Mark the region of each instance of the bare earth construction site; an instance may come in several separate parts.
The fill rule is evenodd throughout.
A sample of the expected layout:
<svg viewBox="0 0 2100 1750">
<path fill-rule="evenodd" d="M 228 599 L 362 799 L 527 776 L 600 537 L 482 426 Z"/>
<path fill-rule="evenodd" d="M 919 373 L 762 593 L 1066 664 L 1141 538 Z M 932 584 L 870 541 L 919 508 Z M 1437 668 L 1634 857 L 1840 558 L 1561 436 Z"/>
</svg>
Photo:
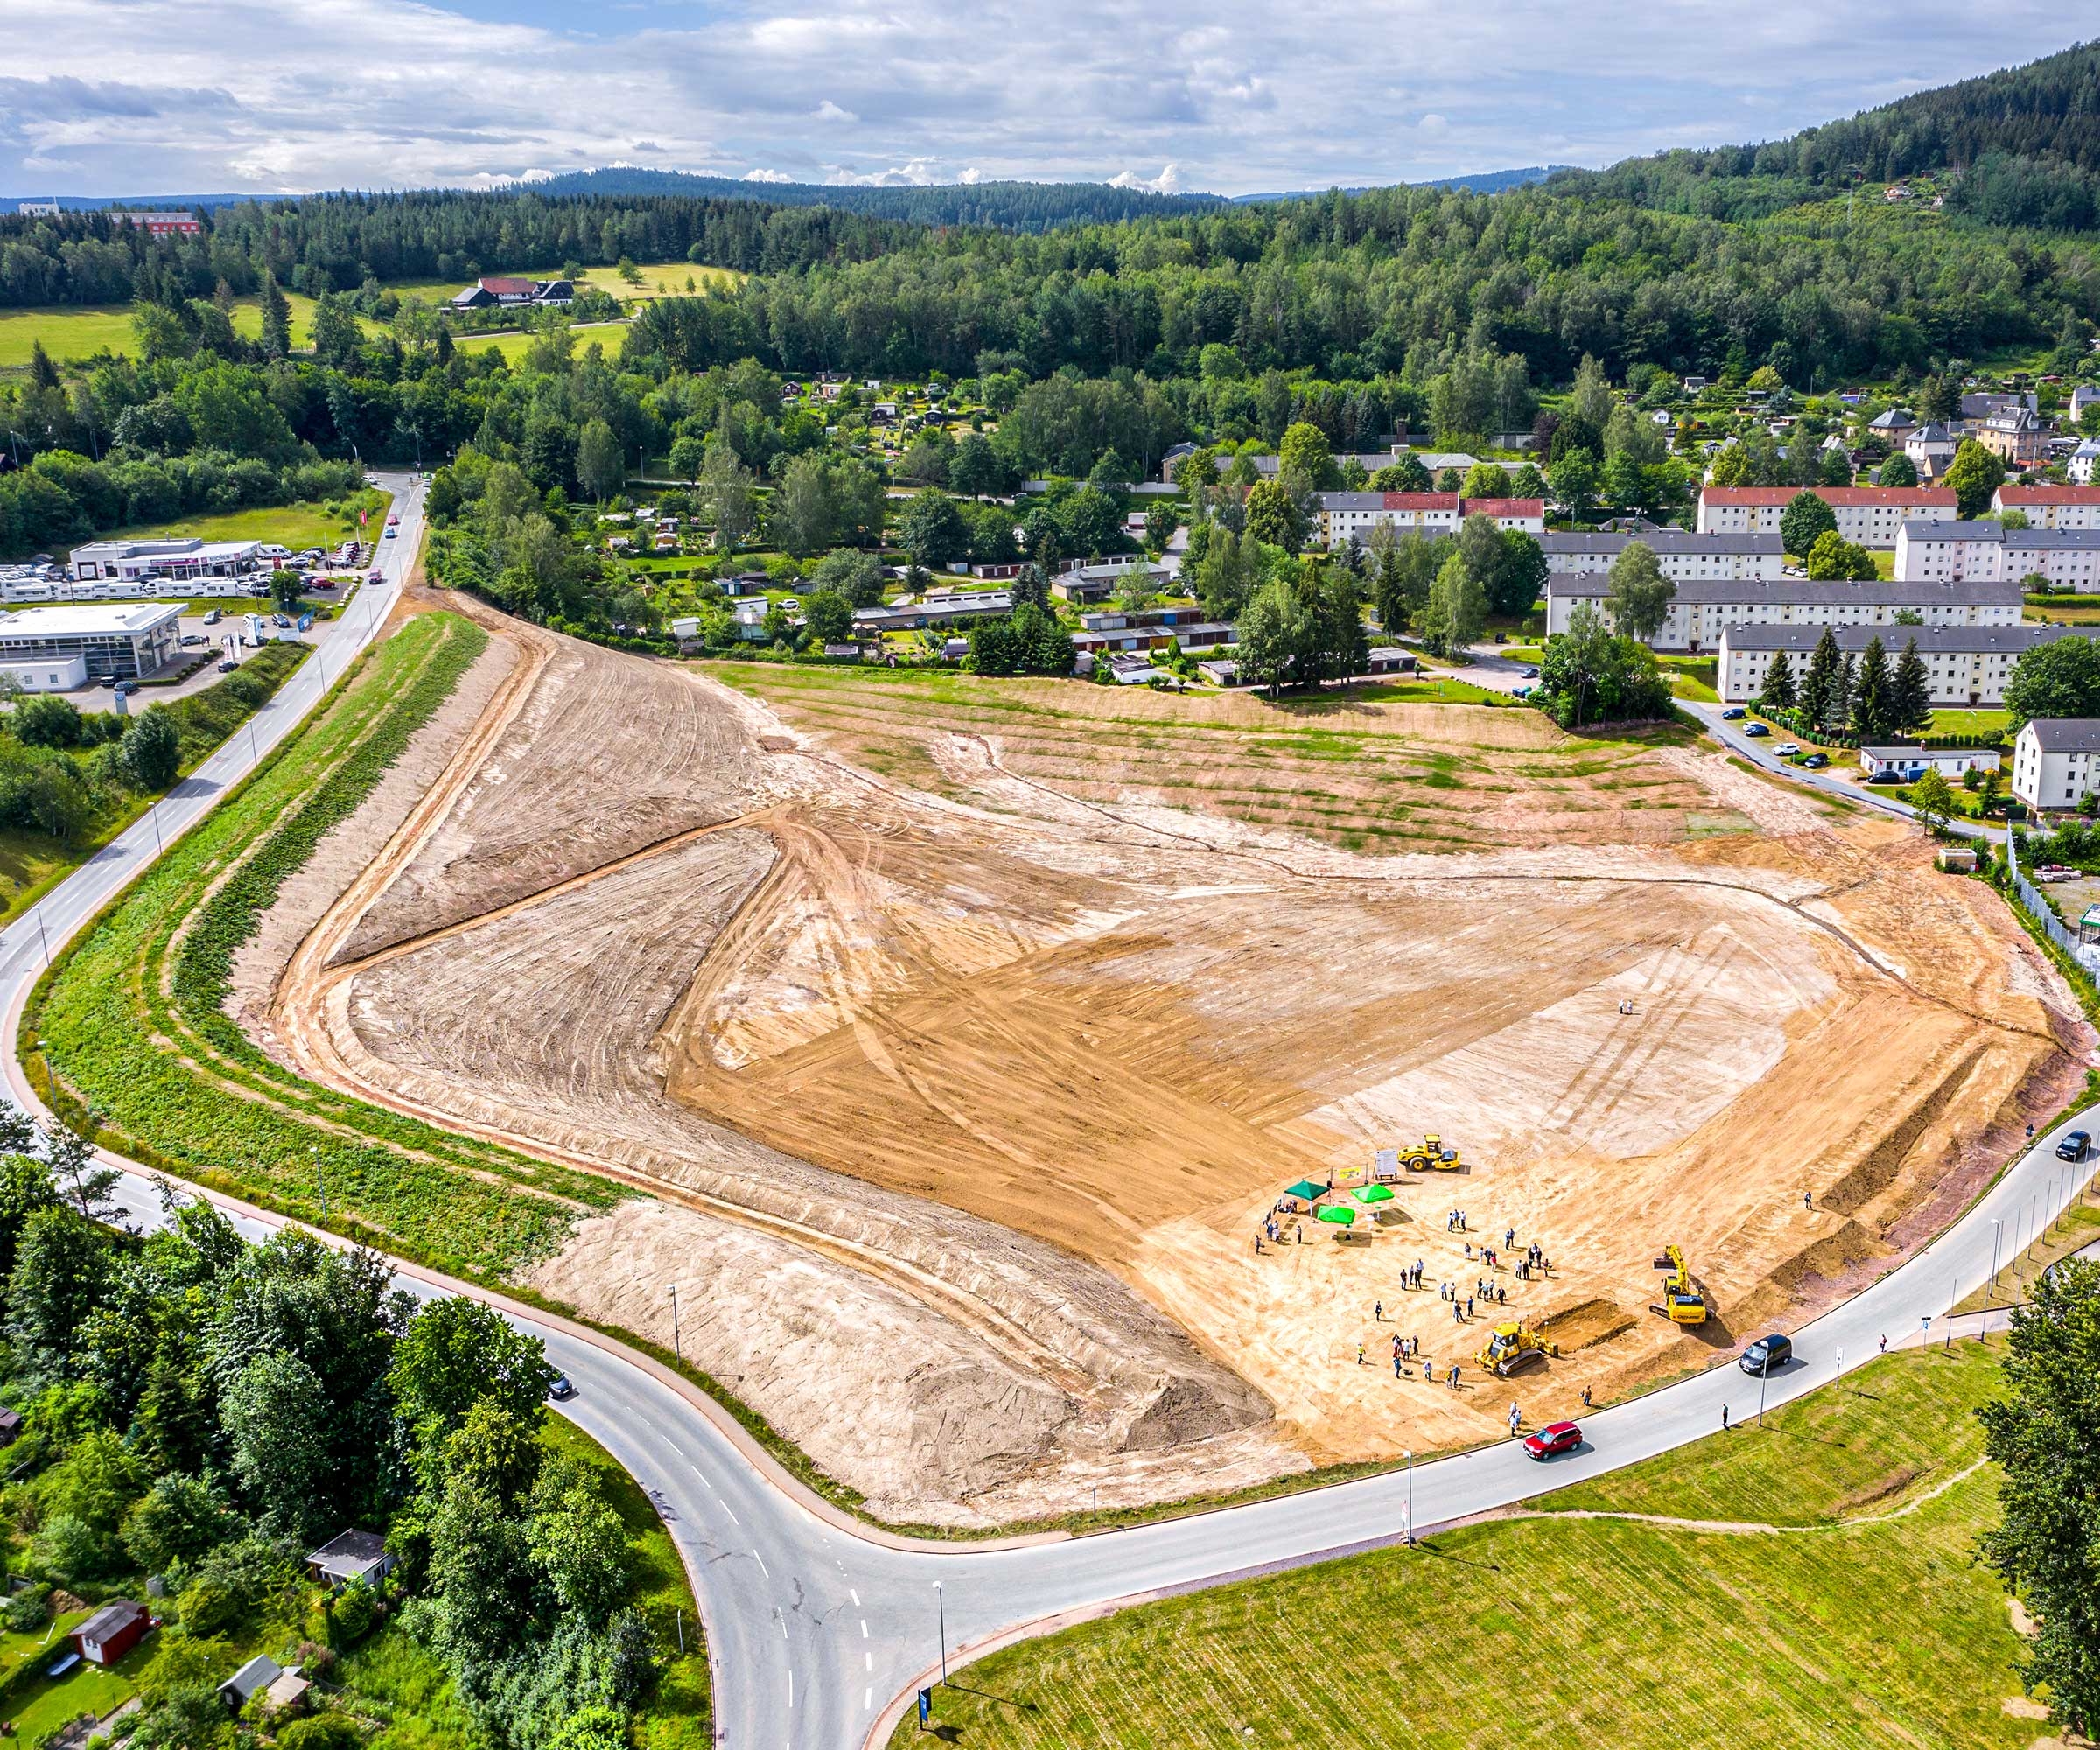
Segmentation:
<svg viewBox="0 0 2100 1750">
<path fill-rule="evenodd" d="M 1346 700 L 1284 710 L 1255 699 L 754 665 L 704 673 L 597 649 L 446 598 L 492 630 L 490 648 L 395 769 L 286 891 L 235 969 L 237 1018 L 282 1061 L 381 1103 L 624 1180 L 648 1195 L 578 1224 L 531 1281 L 591 1315 L 669 1340 L 676 1282 L 686 1351 L 887 1517 L 974 1525 L 1224 1489 L 1312 1466 L 1490 1438 L 1516 1394 L 1532 1419 L 1699 1364 L 1928 1239 L 1995 1166 L 1999 1138 L 2061 1096 L 2092 1046 L 2075 1003 L 1986 887 L 1932 872 L 1918 836 L 1880 817 L 1832 809 L 1690 741 L 1576 740 L 1530 711 Z M 1467 1170 L 1404 1180 L 1385 1220 L 1255 1252 L 1260 1222 L 1291 1181 L 1347 1174 L 1432 1130 L 1462 1147 Z M 1488 1314 L 1460 1326 L 1434 1288 L 1487 1277 L 1563 1348 L 1546 1372 L 1483 1385 L 1473 1363 Z M 1652 1315 L 1654 1256 L 1684 1246 L 1717 1317 L 1689 1334 Z M 1510 1230 L 1551 1256 L 1551 1277 L 1525 1281 L 1464 1256 Z M 1464 1370 L 1460 1391 L 1392 1373 L 1393 1334 Z"/>
</svg>

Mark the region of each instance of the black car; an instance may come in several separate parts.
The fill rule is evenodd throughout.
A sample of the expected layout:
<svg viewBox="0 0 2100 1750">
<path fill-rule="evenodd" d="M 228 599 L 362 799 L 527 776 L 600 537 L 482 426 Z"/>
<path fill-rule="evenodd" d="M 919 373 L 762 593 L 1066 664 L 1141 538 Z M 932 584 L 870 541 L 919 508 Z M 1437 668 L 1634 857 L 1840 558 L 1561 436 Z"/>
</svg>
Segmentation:
<svg viewBox="0 0 2100 1750">
<path fill-rule="evenodd" d="M 1740 1359 L 1740 1366 L 1745 1372 L 1754 1376 L 1766 1375 L 1781 1369 L 1792 1359 L 1793 1352 L 1790 1339 L 1782 1334 L 1773 1334 L 1754 1340 L 1746 1349 Z"/>
<path fill-rule="evenodd" d="M 2090 1146 L 2091 1139 L 2090 1133 L 2081 1130 L 2069 1132 L 2058 1142 L 2055 1151 L 2057 1158 L 2068 1161 L 2080 1161 L 2084 1158 Z"/>
<path fill-rule="evenodd" d="M 1746 724 L 1743 732 L 1746 737 L 1754 738 L 1768 737 L 1771 732 L 1769 726 L 1760 722 L 1751 722 Z"/>
<path fill-rule="evenodd" d="M 549 1396 L 556 1401 L 565 1401 L 577 1396 L 576 1388 L 565 1374 L 557 1373 L 550 1386 Z"/>
<path fill-rule="evenodd" d="M 1809 769 L 1822 769 L 1828 766 L 1829 763 L 1828 756 L 1821 752 L 1809 753 L 1801 762 L 1803 767 Z"/>
<path fill-rule="evenodd" d="M 1721 714 L 1725 720 L 1736 721 L 1744 719 L 1747 714 L 1746 708 L 1739 705 L 1727 707 Z"/>
</svg>

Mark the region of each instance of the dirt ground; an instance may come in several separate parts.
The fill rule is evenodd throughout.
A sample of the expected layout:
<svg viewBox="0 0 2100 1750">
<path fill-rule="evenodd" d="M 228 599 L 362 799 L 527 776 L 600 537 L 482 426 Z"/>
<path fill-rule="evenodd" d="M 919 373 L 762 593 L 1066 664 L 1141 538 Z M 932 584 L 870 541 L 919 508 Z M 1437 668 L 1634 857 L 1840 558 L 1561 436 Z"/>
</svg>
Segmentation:
<svg viewBox="0 0 2100 1750">
<path fill-rule="evenodd" d="M 1546 1415 L 1699 1363 L 1911 1247 L 2092 1047 L 2074 1004 L 1986 888 L 1937 873 L 1899 826 L 1816 801 L 1679 738 L 1577 740 L 1525 711 L 1344 700 L 1301 714 L 1250 699 L 739 666 L 720 680 L 501 623 L 472 728 L 466 704 L 425 732 L 421 796 L 372 801 L 243 965 L 243 1016 L 290 1062 L 376 1099 L 625 1178 L 662 1196 L 592 1223 L 535 1280 L 590 1312 L 668 1336 L 667 1278 L 682 1282 L 687 1346 L 826 1465 L 896 1516 L 977 1521 L 1231 1486 L 1298 1466 L 1486 1438 L 1502 1424 L 1514 1387 L 1478 1379 L 1487 1278 L 1562 1343 L 1562 1358 L 1514 1385 L 1528 1414 Z M 1428 1129 L 1464 1152 L 1465 1171 L 1414 1180 L 1344 1241 L 1321 1223 L 1256 1254 L 1254 1236 L 1284 1185 L 1349 1176 Z M 1656 1254 L 1683 1244 L 1717 1314 L 1690 1334 L 1652 1315 Z M 1459 1391 L 1392 1373 L 1395 1334 L 1464 1369 Z M 1466 1256 L 1510 1231 L 1552 1259 L 1543 1281 Z M 1436 1292 L 1445 1281 L 1477 1303 L 1469 1326 Z"/>
</svg>

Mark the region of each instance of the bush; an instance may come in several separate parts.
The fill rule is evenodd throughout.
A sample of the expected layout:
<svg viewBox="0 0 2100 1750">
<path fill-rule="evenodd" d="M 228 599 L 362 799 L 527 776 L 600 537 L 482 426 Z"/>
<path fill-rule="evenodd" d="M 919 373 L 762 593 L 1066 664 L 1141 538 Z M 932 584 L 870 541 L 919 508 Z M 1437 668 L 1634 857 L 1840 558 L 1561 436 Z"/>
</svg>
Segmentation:
<svg viewBox="0 0 2100 1750">
<path fill-rule="evenodd" d="M 7 1598 L 0 1606 L 0 1619 L 10 1631 L 25 1634 L 34 1633 L 45 1627 L 49 1616 L 50 1587 L 33 1584 L 29 1587 Z"/>
<path fill-rule="evenodd" d="M 79 745 L 82 736 L 82 714 L 71 701 L 53 695 L 37 695 L 24 699 L 12 710 L 8 720 L 18 739 L 28 746 L 67 748 Z"/>
<path fill-rule="evenodd" d="M 361 1739 L 355 1722 L 341 1713 L 325 1712 L 290 1722 L 276 1732 L 278 1750 L 355 1750 Z"/>
<path fill-rule="evenodd" d="M 136 719 L 123 733 L 121 746 L 124 766 L 140 788 L 155 792 L 165 790 L 178 774 L 182 754 L 179 733 L 172 718 L 158 705 Z"/>
<path fill-rule="evenodd" d="M 341 1648 L 354 1646 L 383 1619 L 386 1607 L 377 1593 L 367 1585 L 354 1583 L 340 1589 L 331 1600 L 328 1610 L 332 1644 Z"/>
<path fill-rule="evenodd" d="M 195 1581 L 182 1592 L 177 1601 L 177 1614 L 185 1629 L 192 1635 L 209 1636 L 231 1625 L 240 1614 L 240 1601 L 231 1588 L 218 1579 L 206 1577 Z"/>
</svg>

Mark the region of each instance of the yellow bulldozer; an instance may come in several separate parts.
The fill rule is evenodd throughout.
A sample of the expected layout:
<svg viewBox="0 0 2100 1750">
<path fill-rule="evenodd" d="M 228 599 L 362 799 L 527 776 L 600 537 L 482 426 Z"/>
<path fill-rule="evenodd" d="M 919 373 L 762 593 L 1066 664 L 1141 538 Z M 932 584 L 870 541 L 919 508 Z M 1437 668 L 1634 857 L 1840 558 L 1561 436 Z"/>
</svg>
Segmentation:
<svg viewBox="0 0 2100 1750">
<path fill-rule="evenodd" d="M 1558 1344 L 1538 1335 L 1519 1320 L 1498 1325 L 1491 1332 L 1488 1342 L 1476 1357 L 1476 1366 L 1499 1378 L 1507 1378 L 1529 1365 L 1558 1354 Z"/>
<path fill-rule="evenodd" d="M 1667 1272 L 1663 1284 L 1663 1303 L 1654 1309 L 1676 1323 L 1694 1326 L 1706 1322 L 1709 1309 L 1703 1295 L 1692 1280 L 1684 1252 L 1677 1245 L 1667 1246 L 1664 1256 L 1656 1260 L 1655 1269 Z"/>
<path fill-rule="evenodd" d="M 1459 1150 L 1444 1146 L 1438 1135 L 1427 1134 L 1419 1145 L 1405 1148 L 1401 1154 L 1401 1163 L 1409 1172 L 1459 1171 L 1463 1166 Z"/>
</svg>

